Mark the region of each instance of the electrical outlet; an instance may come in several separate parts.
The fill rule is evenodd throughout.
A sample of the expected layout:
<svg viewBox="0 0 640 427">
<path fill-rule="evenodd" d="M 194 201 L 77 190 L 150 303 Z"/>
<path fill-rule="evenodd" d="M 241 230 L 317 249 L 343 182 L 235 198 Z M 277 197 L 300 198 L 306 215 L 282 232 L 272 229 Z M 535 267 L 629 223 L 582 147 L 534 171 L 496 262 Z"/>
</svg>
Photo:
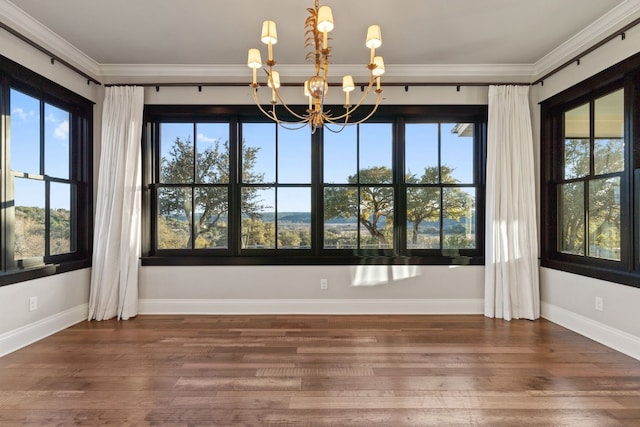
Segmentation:
<svg viewBox="0 0 640 427">
<path fill-rule="evenodd" d="M 600 311 L 604 311 L 603 297 L 596 296 L 595 299 L 595 310 Z"/>
<path fill-rule="evenodd" d="M 29 312 L 34 311 L 38 309 L 38 298 L 37 296 L 33 296 L 29 298 Z"/>
<path fill-rule="evenodd" d="M 326 279 L 320 279 L 320 289 L 323 290 L 328 290 L 328 280 Z"/>
</svg>

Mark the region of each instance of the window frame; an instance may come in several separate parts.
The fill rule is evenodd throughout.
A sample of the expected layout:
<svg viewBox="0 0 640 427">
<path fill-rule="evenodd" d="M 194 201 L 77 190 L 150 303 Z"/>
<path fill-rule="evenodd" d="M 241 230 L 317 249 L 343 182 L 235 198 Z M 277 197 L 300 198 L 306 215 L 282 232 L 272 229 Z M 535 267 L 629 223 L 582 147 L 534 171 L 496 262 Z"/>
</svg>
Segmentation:
<svg viewBox="0 0 640 427">
<path fill-rule="evenodd" d="M 240 232 L 239 215 L 239 179 L 230 182 L 230 202 L 235 209 L 231 208 L 229 228 L 230 235 L 229 250 L 208 250 L 204 249 L 184 250 L 170 249 L 156 250 L 155 223 L 157 216 L 154 197 L 159 161 L 159 151 L 157 147 L 159 123 L 166 122 L 204 123 L 209 122 L 229 121 L 231 129 L 239 129 L 242 122 L 257 123 L 261 122 L 270 123 L 254 106 L 244 105 L 233 106 L 199 105 L 145 105 L 143 136 L 142 264 L 147 265 L 356 265 L 364 263 L 384 265 L 427 264 L 440 265 L 465 264 L 484 265 L 484 211 L 487 105 L 440 106 L 436 105 L 392 106 L 380 106 L 375 115 L 366 123 L 392 123 L 393 133 L 392 153 L 394 202 L 394 227 L 406 230 L 406 214 L 400 210 L 401 192 L 406 191 L 404 180 L 404 153 L 402 145 L 396 142 L 405 136 L 402 130 L 405 122 L 416 123 L 448 123 L 455 122 L 474 123 L 474 184 L 478 188 L 476 196 L 476 248 L 450 251 L 420 249 L 408 250 L 399 244 L 406 244 L 406 236 L 402 237 L 403 231 L 396 231 L 392 249 L 370 250 L 325 249 L 320 247 L 323 240 L 324 226 L 323 215 L 317 208 L 323 205 L 322 158 L 322 128 L 312 135 L 311 156 L 311 235 L 311 249 L 264 249 L 240 250 L 239 243 L 234 241 Z M 238 145 L 239 132 L 230 132 L 230 176 L 237 177 L 239 156 Z M 340 106 L 328 107 L 339 111 Z"/>
<path fill-rule="evenodd" d="M 0 179 L 2 186 L 0 197 L 2 204 L 0 211 L 0 243 L 2 247 L 2 255 L 0 259 L 0 286 L 11 284 L 84 268 L 91 266 L 93 211 L 93 102 L 0 55 L 0 114 L 2 118 L 0 137 Z M 14 214 L 10 211 L 13 207 L 14 187 L 10 184 L 16 175 L 10 168 L 8 155 L 10 142 L 8 137 L 10 130 L 10 93 L 12 89 L 37 99 L 42 110 L 46 104 L 69 113 L 69 164 L 70 174 L 68 178 L 50 177 L 46 175 L 32 175 L 39 181 L 45 182 L 45 210 L 49 205 L 49 188 L 52 183 L 64 183 L 75 189 L 70 193 L 70 243 L 71 251 L 60 254 L 46 254 L 42 257 L 28 258 L 24 260 L 14 260 Z M 40 148 L 43 155 L 46 148 L 41 129 Z M 46 234 L 45 252 L 49 247 L 50 234 Z M 50 233 L 48 219 L 45 223 L 45 233 Z M 46 117 L 40 117 L 42 126 Z"/>
<path fill-rule="evenodd" d="M 640 251 L 640 196 L 636 193 L 640 192 L 640 54 L 637 54 L 595 75 L 584 81 L 541 102 L 541 266 L 640 288 L 640 262 L 638 258 Z M 591 120 L 593 115 L 593 103 L 598 99 L 619 89 L 624 89 L 624 149 L 625 169 L 621 172 L 620 195 L 620 261 L 566 253 L 559 251 L 560 217 L 558 213 L 560 202 L 559 186 L 562 182 L 563 160 L 563 113 L 584 104 L 589 104 Z M 574 181 L 586 182 L 618 173 L 600 175 L 592 175 Z M 590 142 L 595 138 L 590 133 Z"/>
</svg>

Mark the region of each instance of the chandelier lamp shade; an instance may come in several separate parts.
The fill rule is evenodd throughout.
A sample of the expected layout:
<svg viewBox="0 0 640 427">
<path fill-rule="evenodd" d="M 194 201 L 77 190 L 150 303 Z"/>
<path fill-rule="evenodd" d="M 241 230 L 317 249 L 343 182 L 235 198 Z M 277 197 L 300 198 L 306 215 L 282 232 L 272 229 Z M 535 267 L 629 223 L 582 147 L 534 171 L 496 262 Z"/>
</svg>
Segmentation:
<svg viewBox="0 0 640 427">
<path fill-rule="evenodd" d="M 364 122 L 374 114 L 380 103 L 382 91 L 380 80 L 385 71 L 383 58 L 376 55 L 376 50 L 382 43 L 380 26 L 376 25 L 369 25 L 365 45 L 370 51 L 369 62 L 367 66 L 369 77 L 367 85 L 358 101 L 353 105 L 349 95 L 356 89 L 352 75 L 345 75 L 342 79 L 342 89 L 345 94 L 344 110 L 336 115 L 325 109 L 325 101 L 329 86 L 328 77 L 330 58 L 332 50 L 329 44 L 329 34 L 334 28 L 333 14 L 330 6 L 319 6 L 319 0 L 315 0 L 315 7 L 307 9 L 309 15 L 305 22 L 306 35 L 305 48 L 309 49 L 306 59 L 315 64 L 315 71 L 304 83 L 304 96 L 307 97 L 308 107 L 304 114 L 289 107 L 281 95 L 279 89 L 281 84 L 279 72 L 275 70 L 276 63 L 273 52 L 273 47 L 278 41 L 276 25 L 274 21 L 268 20 L 262 23 L 261 41 L 267 45 L 267 61 L 263 64 L 260 50 L 255 48 L 249 49 L 247 65 L 252 69 L 252 81 L 251 86 L 255 103 L 263 114 L 280 125 L 291 128 L 298 128 L 309 125 L 313 132 L 322 127 L 337 133 L 346 126 Z M 258 97 L 259 85 L 257 71 L 262 67 L 267 75 L 267 85 L 271 90 L 271 106 L 263 106 Z M 373 91 L 376 95 L 375 103 L 367 114 L 358 116 L 358 120 L 353 120 L 353 114 Z M 287 119 L 279 118 L 277 108 L 286 111 Z M 333 129 L 326 125 L 335 125 Z"/>
</svg>

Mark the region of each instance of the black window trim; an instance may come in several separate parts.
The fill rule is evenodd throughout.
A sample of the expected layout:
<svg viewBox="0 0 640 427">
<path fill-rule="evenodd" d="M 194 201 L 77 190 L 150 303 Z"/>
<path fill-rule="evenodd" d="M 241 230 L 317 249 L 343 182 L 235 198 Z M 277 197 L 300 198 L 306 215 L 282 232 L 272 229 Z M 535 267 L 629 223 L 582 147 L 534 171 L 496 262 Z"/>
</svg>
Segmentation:
<svg viewBox="0 0 640 427">
<path fill-rule="evenodd" d="M 0 56 L 0 112 L 3 117 L 1 138 L 3 148 L 5 144 L 5 127 L 9 122 L 9 112 L 5 110 L 8 100 L 10 89 L 15 89 L 41 101 L 69 112 L 71 116 L 69 125 L 70 135 L 79 142 L 71 144 L 73 150 L 70 155 L 70 168 L 75 168 L 76 191 L 75 195 L 77 204 L 76 221 L 72 221 L 72 233 L 75 232 L 75 252 L 49 256 L 41 258 L 24 260 L 18 264 L 19 269 L 10 269 L 4 250 L 0 262 L 0 286 L 7 285 L 90 267 L 93 237 L 93 102 L 46 78 L 1 55 Z M 7 223 L 6 205 L 0 209 L 0 226 L 6 227 L 5 231 L 10 230 L 13 225 Z M 11 194 L 5 194 L 5 189 L 11 190 L 5 184 L 5 179 L 12 173 L 2 168 L 0 178 L 3 184 L 2 201 Z M 2 244 L 11 243 L 11 238 L 6 235 L 2 237 Z M 56 178 L 47 178 L 48 182 L 55 182 Z"/>
<path fill-rule="evenodd" d="M 640 53 L 639 53 L 541 102 L 541 145 L 541 266 L 584 276 L 640 288 L 640 263 L 638 259 L 640 255 Z M 562 141 L 562 113 L 582 104 L 592 101 L 616 90 L 624 88 L 625 156 L 626 169 L 622 172 L 621 193 L 621 261 L 615 261 L 562 253 L 558 250 L 557 175 L 562 167 L 561 145 Z"/>
<path fill-rule="evenodd" d="M 158 127 L 153 124 L 163 122 L 179 123 L 228 121 L 238 127 L 240 121 L 269 122 L 253 105 L 157 105 L 145 105 L 144 115 L 143 142 L 142 266 L 221 265 L 359 265 L 363 264 L 380 265 L 484 265 L 484 222 L 487 110 L 487 105 L 434 105 L 380 106 L 376 114 L 369 122 L 393 122 L 393 139 L 400 137 L 397 123 L 440 123 L 460 121 L 474 123 L 474 131 L 477 143 L 474 147 L 475 165 L 474 176 L 476 192 L 477 249 L 443 250 L 407 250 L 397 254 L 400 233 L 396 233 L 393 250 L 359 250 L 357 254 L 345 251 L 320 248 L 318 242 L 312 241 L 312 249 L 245 250 L 237 254 L 225 255 L 222 250 L 152 250 L 155 240 L 152 230 L 156 213 L 152 201 L 151 192 L 154 187 L 157 160 L 150 153 L 158 154 L 153 145 Z M 321 191 L 312 190 L 311 214 L 312 234 L 317 241 L 322 231 L 323 224 L 316 216 Z M 312 157 L 321 159 L 312 163 L 312 188 L 324 185 L 320 181 L 322 162 L 320 155 L 322 147 L 314 141 L 312 145 Z M 394 175 L 402 174 L 403 166 L 397 159 L 403 159 L 397 144 L 393 144 L 393 155 Z M 394 188 L 403 189 L 407 186 L 396 175 Z M 238 203 L 233 199 L 236 191 L 232 188 L 230 203 Z M 238 154 L 233 149 L 230 155 L 233 162 Z M 394 215 L 395 225 L 402 215 Z M 230 146 L 237 147 L 236 141 L 230 141 Z M 328 107 L 339 111 L 340 106 Z M 398 204 L 398 195 L 395 200 Z"/>
</svg>

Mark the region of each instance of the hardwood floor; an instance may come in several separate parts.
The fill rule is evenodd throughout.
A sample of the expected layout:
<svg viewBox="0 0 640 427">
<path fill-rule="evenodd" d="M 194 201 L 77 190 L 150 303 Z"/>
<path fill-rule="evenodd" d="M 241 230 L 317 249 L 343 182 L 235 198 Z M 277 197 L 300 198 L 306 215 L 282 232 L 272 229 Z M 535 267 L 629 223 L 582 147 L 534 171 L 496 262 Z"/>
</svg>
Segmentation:
<svg viewBox="0 0 640 427">
<path fill-rule="evenodd" d="M 0 359 L 0 426 L 45 425 L 295 426 L 317 425 L 354 426 L 559 426 L 640 426 L 640 362 L 544 320 L 506 322 L 477 316 L 143 316 L 127 321 L 84 322 Z"/>
</svg>

